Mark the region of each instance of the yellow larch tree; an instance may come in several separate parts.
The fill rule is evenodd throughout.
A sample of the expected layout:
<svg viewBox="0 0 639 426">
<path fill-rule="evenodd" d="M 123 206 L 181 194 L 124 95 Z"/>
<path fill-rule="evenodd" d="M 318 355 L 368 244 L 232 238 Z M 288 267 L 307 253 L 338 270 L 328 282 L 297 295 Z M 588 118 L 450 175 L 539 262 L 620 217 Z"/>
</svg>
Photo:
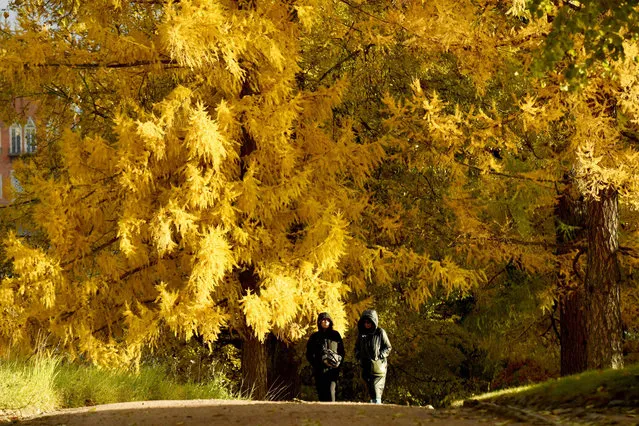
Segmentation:
<svg viewBox="0 0 639 426">
<path fill-rule="evenodd" d="M 0 337 L 2 344 L 30 348 L 39 330 L 73 355 L 82 355 L 102 365 L 135 365 L 144 346 L 152 346 L 164 327 L 186 339 L 196 334 L 211 342 L 226 327 L 237 331 L 243 338 L 244 381 L 262 398 L 267 391 L 264 339 L 270 332 L 284 341 L 301 338 L 318 311 L 329 310 L 341 330 L 370 302 L 367 286 L 371 282 L 399 293 L 408 306 L 419 308 L 439 286 L 445 290 L 466 289 L 486 279 L 485 270 L 513 262 L 536 274 L 552 274 L 584 259 L 577 244 L 559 244 L 564 252 L 558 254 L 553 218 L 558 188 L 575 184 L 594 209 L 614 219 L 617 194 L 634 205 L 635 157 L 609 104 L 621 105 L 635 123 L 633 64 L 620 63 L 593 78 L 584 92 L 568 92 L 559 72 L 538 81 L 522 74 L 549 27 L 544 20 L 516 19 L 525 13 L 525 2 L 468 1 L 388 2 L 237 0 L 122 1 L 27 0 L 14 3 L 19 20 L 0 30 L 0 88 L 38 103 L 38 153 L 16 167 L 22 190 L 12 208 L 25 223 L 5 240 L 5 249 L 13 264 L 12 275 L 0 283 Z M 407 171 L 430 196 L 428 209 L 414 204 L 400 185 L 386 184 Z M 605 277 L 615 243 L 612 230 L 604 251 L 589 250 L 589 276 Z M 598 340 L 603 333 L 614 341 L 593 357 L 593 367 L 617 357 L 616 323 L 591 335 Z M 377 168 L 384 157 L 396 162 L 403 172 L 395 175 Z M 616 282 L 594 282 L 589 288 L 612 288 L 603 298 L 615 297 Z M 358 303 L 346 307 L 343 301 L 351 292 Z M 552 304 L 558 292 L 548 290 L 546 307 Z M 594 225 L 591 229 L 612 229 L 615 223 Z"/>
<path fill-rule="evenodd" d="M 429 2 L 386 2 L 366 3 L 336 0 L 335 6 L 323 13 L 311 36 L 304 40 L 303 72 L 300 78 L 304 86 L 312 88 L 347 77 L 350 84 L 338 112 L 339 116 L 351 118 L 354 133 L 359 141 L 378 141 L 386 148 L 386 161 L 369 181 L 371 192 L 370 207 L 363 215 L 365 239 L 376 250 L 368 252 L 372 274 L 367 274 L 358 254 L 344 258 L 343 266 L 349 271 L 349 282 L 354 290 L 350 309 L 354 317 L 366 305 L 383 303 L 371 289 L 378 288 L 380 296 L 391 294 L 406 303 L 402 308 L 418 309 L 438 291 L 448 294 L 457 290 L 466 291 L 485 279 L 484 264 L 469 264 L 448 245 L 448 238 L 455 240 L 455 228 L 446 228 L 438 204 L 442 201 L 425 194 L 425 187 L 415 187 L 407 192 L 400 182 L 413 176 L 425 176 L 437 167 L 423 167 L 411 158 L 419 139 L 401 132 L 405 124 L 385 120 L 390 113 L 384 99 L 404 99 L 410 96 L 413 78 L 429 74 L 429 68 L 439 69 L 456 56 L 463 58 L 459 63 L 462 75 L 471 76 L 478 87 L 483 87 L 491 76 L 497 60 L 485 60 L 499 56 L 486 48 L 499 42 L 501 34 L 494 33 L 491 13 L 491 2 L 452 2 L 444 0 Z M 440 170 L 444 170 L 443 158 L 433 156 L 431 165 L 440 161 Z M 443 235 L 436 232 L 438 227 L 444 230 Z M 417 201 L 411 196 L 420 192 Z"/>
<path fill-rule="evenodd" d="M 570 46 L 567 60 L 554 63 L 554 69 L 545 73 L 520 104 L 522 125 L 538 135 L 538 152 L 544 153 L 534 175 L 557 180 L 557 239 L 556 262 L 559 268 L 560 284 L 557 296 L 561 322 L 561 374 L 569 374 L 593 368 L 621 367 L 623 363 L 622 298 L 623 270 L 635 268 L 637 240 L 635 227 L 626 226 L 623 232 L 619 221 L 625 216 L 630 224 L 637 215 L 637 156 L 635 146 L 636 97 L 633 93 L 633 77 L 636 73 L 636 64 L 630 59 L 626 59 L 607 49 L 623 40 L 625 30 L 611 22 L 631 13 L 629 3 L 619 3 L 619 13 L 623 7 L 626 11 L 610 20 L 592 20 L 587 24 L 592 26 L 585 36 L 580 31 L 571 34 L 573 23 L 584 24 L 577 14 L 570 24 L 556 31 L 558 23 L 552 22 L 555 29 L 547 41 L 546 55 L 556 55 L 558 46 Z M 550 20 L 544 16 L 521 29 L 521 34 L 530 43 L 539 44 L 550 31 Z M 617 35 L 605 37 L 606 48 L 592 41 L 591 36 L 612 32 Z M 636 41 L 624 42 L 625 52 L 636 52 Z M 546 12 L 566 19 L 566 9 L 558 10 L 552 8 Z M 602 2 L 592 1 L 585 9 L 604 7 Z M 581 7 L 567 14 L 581 13 Z M 633 320 L 626 317 L 626 325 Z"/>
<path fill-rule="evenodd" d="M 414 85 L 412 98 L 405 100 L 387 99 L 391 114 L 387 124 L 392 141 L 411 149 L 409 158 L 418 168 L 439 167 L 451 177 L 450 189 L 443 198 L 455 215 L 459 250 L 477 263 L 512 259 L 531 272 L 548 276 L 558 274 L 565 283 L 549 289 L 544 296 L 546 309 L 558 304 L 562 314 L 562 358 L 572 356 L 563 349 L 579 352 L 575 358 L 562 360 L 562 366 L 577 370 L 622 366 L 621 254 L 635 254 L 637 242 L 632 229 L 624 234 L 628 246 L 620 247 L 619 206 L 636 209 L 637 189 L 637 157 L 633 144 L 636 139 L 634 77 L 637 68 L 631 59 L 590 63 L 578 90 L 571 86 L 566 62 L 557 64 L 555 69 L 535 79 L 527 71 L 550 29 L 552 18 L 532 19 L 525 8 L 526 2 L 515 1 L 507 14 L 520 16 L 521 21 L 496 14 L 492 34 L 502 34 L 500 42 L 479 47 L 500 59 L 486 78 L 471 77 L 483 95 L 475 99 L 459 100 L 444 91 L 430 90 L 418 79 Z M 561 200 L 582 198 L 583 222 L 562 223 Z M 574 48 L 570 54 L 580 63 L 588 63 L 582 34 L 566 34 Z M 582 240 L 559 238 L 562 233 L 581 232 Z M 635 52 L 637 43 L 629 40 L 625 46 L 625 52 Z M 458 54 L 459 70 L 464 70 L 465 54 Z M 629 256 L 624 263 L 633 269 L 635 261 Z M 573 334 L 573 342 L 565 341 L 564 331 Z M 571 297 L 582 290 L 584 295 L 571 302 Z M 578 366 L 564 366 L 564 362 L 583 362 Z M 547 11 L 554 16 L 556 9 Z"/>
<path fill-rule="evenodd" d="M 23 208 L 31 225 L 5 238 L 6 253 L 13 262 L 12 275 L 0 284 L 0 335 L 3 345 L 31 346 L 37 331 L 49 332 L 49 339 L 74 355 L 82 355 L 101 365 L 135 365 L 143 348 L 153 344 L 163 326 L 187 339 L 195 333 L 212 342 L 223 327 L 237 330 L 244 340 L 243 367 L 245 382 L 259 399 L 267 392 L 264 339 L 269 332 L 286 341 L 302 337 L 319 311 L 330 310 L 338 329 L 347 327 L 343 298 L 350 292 L 339 262 L 362 245 L 353 229 L 367 204 L 363 184 L 384 153 L 377 143 L 355 143 L 350 126 L 332 123 L 332 108 L 339 104 L 345 86 L 343 82 L 312 91 L 298 90 L 296 82 L 300 52 L 299 42 L 319 11 L 319 2 L 181 0 L 177 1 L 33 1 L 15 3 L 19 21 L 2 32 L 0 79 L 18 95 L 38 100 L 38 154 L 16 168 L 24 192 L 16 195 L 16 208 Z M 368 250 L 358 253 L 367 266 Z"/>
<path fill-rule="evenodd" d="M 515 31 L 522 23 L 506 14 L 508 7 L 501 2 L 421 2 L 363 3 L 343 1 L 338 15 L 325 18 L 329 23 L 315 27 L 325 33 L 310 39 L 305 47 L 314 54 L 304 56 L 311 70 L 303 75 L 308 86 L 347 75 L 351 84 L 339 112 L 352 116 L 357 138 L 382 141 L 389 155 L 370 181 L 373 191 L 371 207 L 365 216 L 367 239 L 379 246 L 377 256 L 371 256 L 375 271 L 367 286 L 354 284 L 352 311 L 372 302 L 382 310 L 397 339 L 411 339 L 425 330 L 405 322 L 405 309 L 417 309 L 425 323 L 438 321 L 432 306 L 464 300 L 482 310 L 506 280 L 506 270 L 524 269 L 521 275 L 530 274 L 545 280 L 554 272 L 552 213 L 555 177 L 524 176 L 536 165 L 517 160 L 505 171 L 499 153 L 522 146 L 520 126 L 502 138 L 498 130 L 504 123 L 521 124 L 509 115 L 518 116 L 517 96 L 524 94 L 523 68 L 516 53 L 526 38 Z M 547 309 L 534 311 L 535 328 L 528 322 L 515 334 L 527 336 L 495 356 L 507 358 L 534 356 L 529 349 L 541 340 L 554 341 L 552 332 L 539 337 L 551 320 Z M 504 334 L 524 322 L 514 307 L 522 304 L 520 298 L 498 313 L 513 321 L 491 315 Z M 544 309 L 552 305 L 554 292 L 529 289 L 530 306 L 542 299 Z M 396 365 L 411 369 L 408 358 L 397 352 Z M 546 214 L 543 227 L 531 223 Z M 430 349 L 418 346 L 420 356 Z M 352 274 L 351 281 L 359 280 L 360 274 Z"/>
</svg>

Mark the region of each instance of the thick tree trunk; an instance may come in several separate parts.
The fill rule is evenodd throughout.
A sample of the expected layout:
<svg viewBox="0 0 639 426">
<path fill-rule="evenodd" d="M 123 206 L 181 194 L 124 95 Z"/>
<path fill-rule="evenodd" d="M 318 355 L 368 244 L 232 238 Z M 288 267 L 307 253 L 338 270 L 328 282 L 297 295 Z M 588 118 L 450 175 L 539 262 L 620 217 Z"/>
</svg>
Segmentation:
<svg viewBox="0 0 639 426">
<path fill-rule="evenodd" d="M 268 390 L 267 375 L 267 351 L 266 344 L 258 340 L 253 331 L 250 327 L 246 326 L 242 332 L 243 339 L 242 347 L 241 366 L 242 384 L 243 390 L 247 391 L 253 399 L 261 400 L 266 398 Z M 244 295 L 249 290 L 253 292 L 259 291 L 259 278 L 255 273 L 253 265 L 248 267 L 239 273 L 239 278 Z"/>
<path fill-rule="evenodd" d="M 286 343 L 271 334 L 267 341 L 269 360 L 269 372 L 268 376 L 269 390 L 269 400 L 291 400 L 299 396 L 301 392 L 301 361 L 294 346 Z"/>
<path fill-rule="evenodd" d="M 588 236 L 588 257 L 587 270 L 585 279 L 586 289 L 587 357 L 588 369 L 615 368 L 623 367 L 622 348 L 622 327 L 620 303 L 620 273 L 617 256 L 618 248 L 618 229 L 619 223 L 618 200 L 616 191 L 610 189 L 600 192 L 598 200 L 590 200 L 587 204 Z"/>
<path fill-rule="evenodd" d="M 586 345 L 587 337 L 585 312 L 585 300 L 583 287 L 581 285 L 569 289 L 564 287 L 565 294 L 560 297 L 560 343 L 561 347 L 560 354 L 560 374 L 564 376 L 578 373 L 587 370 L 587 362 Z"/>
<path fill-rule="evenodd" d="M 268 390 L 267 375 L 267 354 L 266 345 L 258 340 L 253 333 L 247 333 L 242 346 L 241 368 L 243 384 L 243 389 L 249 393 L 252 399 L 262 400 L 266 398 Z"/>
<path fill-rule="evenodd" d="M 587 370 L 586 343 L 587 332 L 585 314 L 585 292 L 583 276 L 579 276 L 578 265 L 575 265 L 573 272 L 567 274 L 560 271 L 558 275 L 560 324 L 559 330 L 560 338 L 560 372 L 562 376 L 569 375 Z M 572 250 L 569 244 L 578 244 L 584 237 L 586 225 L 584 215 L 584 204 L 574 192 L 570 184 L 559 198 L 555 212 L 556 218 L 560 223 L 574 228 L 571 232 L 562 231 L 558 222 L 557 226 L 556 239 L 558 244 L 557 255 L 567 254 Z"/>
</svg>

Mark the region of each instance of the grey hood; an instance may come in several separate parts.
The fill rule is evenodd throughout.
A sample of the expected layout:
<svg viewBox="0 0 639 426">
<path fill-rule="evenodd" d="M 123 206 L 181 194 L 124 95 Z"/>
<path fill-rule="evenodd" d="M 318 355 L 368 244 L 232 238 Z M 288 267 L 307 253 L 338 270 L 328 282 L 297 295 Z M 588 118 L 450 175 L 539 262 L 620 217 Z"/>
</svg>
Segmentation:
<svg viewBox="0 0 639 426">
<path fill-rule="evenodd" d="M 366 334 L 375 332 L 378 327 L 378 315 L 375 309 L 364 310 L 358 322 L 358 329 L 361 334 Z M 373 323 L 373 327 L 367 330 L 364 326 L 364 321 L 368 319 Z"/>
</svg>

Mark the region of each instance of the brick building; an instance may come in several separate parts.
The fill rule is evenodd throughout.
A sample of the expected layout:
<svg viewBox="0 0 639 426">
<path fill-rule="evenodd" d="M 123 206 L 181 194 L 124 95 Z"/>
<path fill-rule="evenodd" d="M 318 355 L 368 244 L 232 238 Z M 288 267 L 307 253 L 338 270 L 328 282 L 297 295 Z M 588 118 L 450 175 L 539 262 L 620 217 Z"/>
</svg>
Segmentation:
<svg viewBox="0 0 639 426">
<path fill-rule="evenodd" d="M 7 189 L 12 186 L 19 191 L 19 184 L 13 176 L 13 161 L 21 155 L 29 154 L 35 152 L 36 148 L 36 127 L 35 120 L 36 106 L 34 103 L 22 98 L 14 99 L 14 108 L 17 114 L 15 120 L 4 120 L 0 117 L 0 204 L 6 204 L 10 202 L 9 195 Z"/>
</svg>

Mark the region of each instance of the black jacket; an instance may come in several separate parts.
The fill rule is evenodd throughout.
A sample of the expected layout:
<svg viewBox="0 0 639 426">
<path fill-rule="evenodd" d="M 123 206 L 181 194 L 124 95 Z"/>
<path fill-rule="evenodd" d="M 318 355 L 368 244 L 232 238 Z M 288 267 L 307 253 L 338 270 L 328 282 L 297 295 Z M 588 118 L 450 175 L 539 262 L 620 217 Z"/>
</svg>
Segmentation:
<svg viewBox="0 0 639 426">
<path fill-rule="evenodd" d="M 392 349 L 388 336 L 384 329 L 378 326 L 378 313 L 374 310 L 365 310 L 358 322 L 358 335 L 355 348 L 355 356 L 362 366 L 365 374 L 369 373 L 370 361 L 383 360 L 384 365 Z M 374 325 L 369 329 L 365 329 L 364 322 L 367 318 Z"/>
<path fill-rule="evenodd" d="M 322 361 L 322 350 L 326 346 L 337 353 L 343 358 L 345 354 L 343 342 L 340 333 L 333 329 L 333 323 L 332 319 L 328 313 L 320 313 L 317 321 L 318 331 L 311 335 L 307 343 L 306 354 L 306 358 L 313 368 L 314 375 L 332 372 L 337 373 L 340 368 L 331 368 L 325 365 Z M 321 328 L 321 321 L 325 318 L 329 319 L 330 323 L 329 328 L 325 330 Z"/>
</svg>

